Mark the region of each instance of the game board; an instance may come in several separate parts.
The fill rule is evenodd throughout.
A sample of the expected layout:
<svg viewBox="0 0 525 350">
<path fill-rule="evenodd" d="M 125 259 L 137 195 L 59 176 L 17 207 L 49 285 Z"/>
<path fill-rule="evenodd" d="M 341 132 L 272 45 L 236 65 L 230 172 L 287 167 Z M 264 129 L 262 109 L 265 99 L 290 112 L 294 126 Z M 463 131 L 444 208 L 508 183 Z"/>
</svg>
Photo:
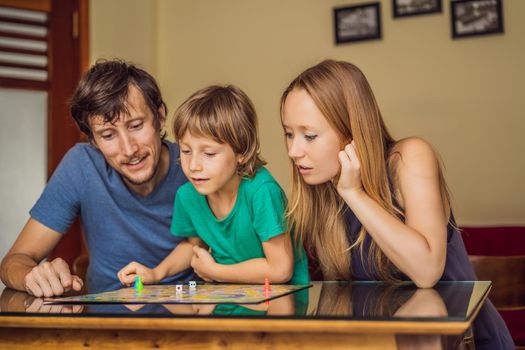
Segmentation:
<svg viewBox="0 0 525 350">
<path fill-rule="evenodd" d="M 175 290 L 175 285 L 145 285 L 142 291 L 138 292 L 133 288 L 125 288 L 118 290 L 107 292 L 60 298 L 49 298 L 44 300 L 46 304 L 56 303 L 65 304 L 84 304 L 91 303 L 102 304 L 106 303 L 111 304 L 143 304 L 150 303 L 173 304 L 258 304 L 265 301 L 273 299 L 311 287 L 311 285 L 287 285 L 273 284 L 268 292 L 264 291 L 264 285 L 232 284 L 197 284 L 195 289 L 191 290 L 188 285 L 184 285 L 181 293 L 177 294 Z"/>
</svg>

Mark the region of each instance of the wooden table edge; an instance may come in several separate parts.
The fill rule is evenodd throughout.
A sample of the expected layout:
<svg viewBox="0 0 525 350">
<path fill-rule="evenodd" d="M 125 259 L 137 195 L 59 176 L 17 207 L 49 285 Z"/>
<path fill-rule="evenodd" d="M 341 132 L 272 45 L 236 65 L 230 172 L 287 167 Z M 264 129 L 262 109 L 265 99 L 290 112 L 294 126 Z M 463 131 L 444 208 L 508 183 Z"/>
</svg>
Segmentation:
<svg viewBox="0 0 525 350">
<path fill-rule="evenodd" d="M 246 332 L 267 332 L 272 333 L 297 332 L 359 333 L 418 334 L 463 334 L 470 325 L 470 321 L 446 322 L 424 321 L 373 321 L 351 320 L 310 320 L 244 319 L 174 318 L 130 318 L 124 317 L 120 318 L 114 317 L 109 318 L 101 317 L 55 317 L 1 316 L 0 321 L 0 328 L 61 328 L 92 329 L 133 330 L 211 331 Z"/>
</svg>

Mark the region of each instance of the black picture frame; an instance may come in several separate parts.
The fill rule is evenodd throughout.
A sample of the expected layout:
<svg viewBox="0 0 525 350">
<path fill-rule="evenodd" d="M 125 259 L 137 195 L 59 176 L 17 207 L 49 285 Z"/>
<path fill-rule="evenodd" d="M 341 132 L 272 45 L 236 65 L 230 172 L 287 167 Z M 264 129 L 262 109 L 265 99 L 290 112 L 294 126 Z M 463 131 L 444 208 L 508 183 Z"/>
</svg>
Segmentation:
<svg viewBox="0 0 525 350">
<path fill-rule="evenodd" d="M 429 14 L 442 13 L 442 0 L 392 0 L 392 10 L 394 18 L 407 17 L 419 15 Z"/>
<path fill-rule="evenodd" d="M 334 8 L 333 12 L 334 20 L 334 25 L 335 45 L 346 43 L 373 40 L 382 39 L 381 22 L 381 13 L 380 15 L 381 6 L 379 2 L 375 2 L 349 6 Z"/>
<path fill-rule="evenodd" d="M 451 18 L 452 38 L 455 39 L 459 38 L 504 33 L 503 13 L 501 0 L 459 0 L 451 2 Z"/>
</svg>

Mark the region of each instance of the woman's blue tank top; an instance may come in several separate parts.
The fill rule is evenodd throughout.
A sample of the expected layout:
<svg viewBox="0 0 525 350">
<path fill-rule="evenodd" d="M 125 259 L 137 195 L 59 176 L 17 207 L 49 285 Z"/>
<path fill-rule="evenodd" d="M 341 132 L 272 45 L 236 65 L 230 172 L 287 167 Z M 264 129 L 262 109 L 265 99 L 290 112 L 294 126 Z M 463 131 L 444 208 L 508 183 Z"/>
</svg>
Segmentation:
<svg viewBox="0 0 525 350">
<path fill-rule="evenodd" d="M 500 315 L 492 303 L 487 299 L 478 314 L 473 324 L 473 330 L 476 349 L 515 349 L 514 343 L 506 326 Z M 444 272 L 440 280 L 445 281 L 470 281 L 477 280 L 475 273 L 469 259 L 459 230 L 456 227 L 453 216 L 451 222 L 447 227 L 447 249 L 446 262 Z M 360 250 L 357 246 L 350 253 L 352 276 L 352 280 L 378 280 L 379 278 L 365 256 L 361 259 Z M 344 216 L 347 229 L 347 235 L 350 245 L 356 241 L 362 226 L 355 214 L 347 207 L 344 208 Z M 371 242 L 371 237 L 367 234 L 364 241 L 363 252 L 366 255 Z M 401 273 L 397 277 L 403 280 L 410 280 Z"/>
<path fill-rule="evenodd" d="M 472 281 L 477 279 L 471 264 L 470 264 L 466 250 L 461 236 L 452 219 L 452 223 L 449 223 L 447 227 L 447 254 L 444 272 L 440 280 L 447 281 Z M 379 278 L 375 272 L 374 268 L 368 264 L 367 258 L 361 259 L 360 249 L 356 247 L 351 252 L 351 258 L 352 278 L 355 280 L 376 280 Z M 362 225 L 352 211 L 347 207 L 345 207 L 344 214 L 347 230 L 347 235 L 350 245 L 355 242 L 361 229 Z M 370 235 L 367 235 L 364 242 L 363 251 L 366 255 L 370 246 L 371 240 Z M 401 274 L 397 277 L 404 280 L 409 280 L 406 276 Z"/>
</svg>

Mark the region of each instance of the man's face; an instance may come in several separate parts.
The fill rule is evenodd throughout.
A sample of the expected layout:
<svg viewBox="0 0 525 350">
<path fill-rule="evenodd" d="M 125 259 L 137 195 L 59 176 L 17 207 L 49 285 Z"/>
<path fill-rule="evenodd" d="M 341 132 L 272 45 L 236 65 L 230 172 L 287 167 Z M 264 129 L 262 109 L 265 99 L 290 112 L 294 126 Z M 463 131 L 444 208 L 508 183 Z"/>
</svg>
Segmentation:
<svg viewBox="0 0 525 350">
<path fill-rule="evenodd" d="M 93 134 L 93 142 L 102 153 L 109 165 L 119 173 L 128 187 L 135 192 L 144 195 L 149 194 L 163 177 L 169 165 L 169 157 L 161 157 L 163 149 L 159 131 L 154 125 L 154 116 L 147 104 L 141 92 L 134 86 L 130 84 L 126 106 L 130 115 L 121 114 L 114 124 L 110 123 L 103 123 L 103 116 L 96 116 L 90 119 L 90 124 Z M 161 122 L 160 129 L 164 124 L 164 118 Z"/>
</svg>

